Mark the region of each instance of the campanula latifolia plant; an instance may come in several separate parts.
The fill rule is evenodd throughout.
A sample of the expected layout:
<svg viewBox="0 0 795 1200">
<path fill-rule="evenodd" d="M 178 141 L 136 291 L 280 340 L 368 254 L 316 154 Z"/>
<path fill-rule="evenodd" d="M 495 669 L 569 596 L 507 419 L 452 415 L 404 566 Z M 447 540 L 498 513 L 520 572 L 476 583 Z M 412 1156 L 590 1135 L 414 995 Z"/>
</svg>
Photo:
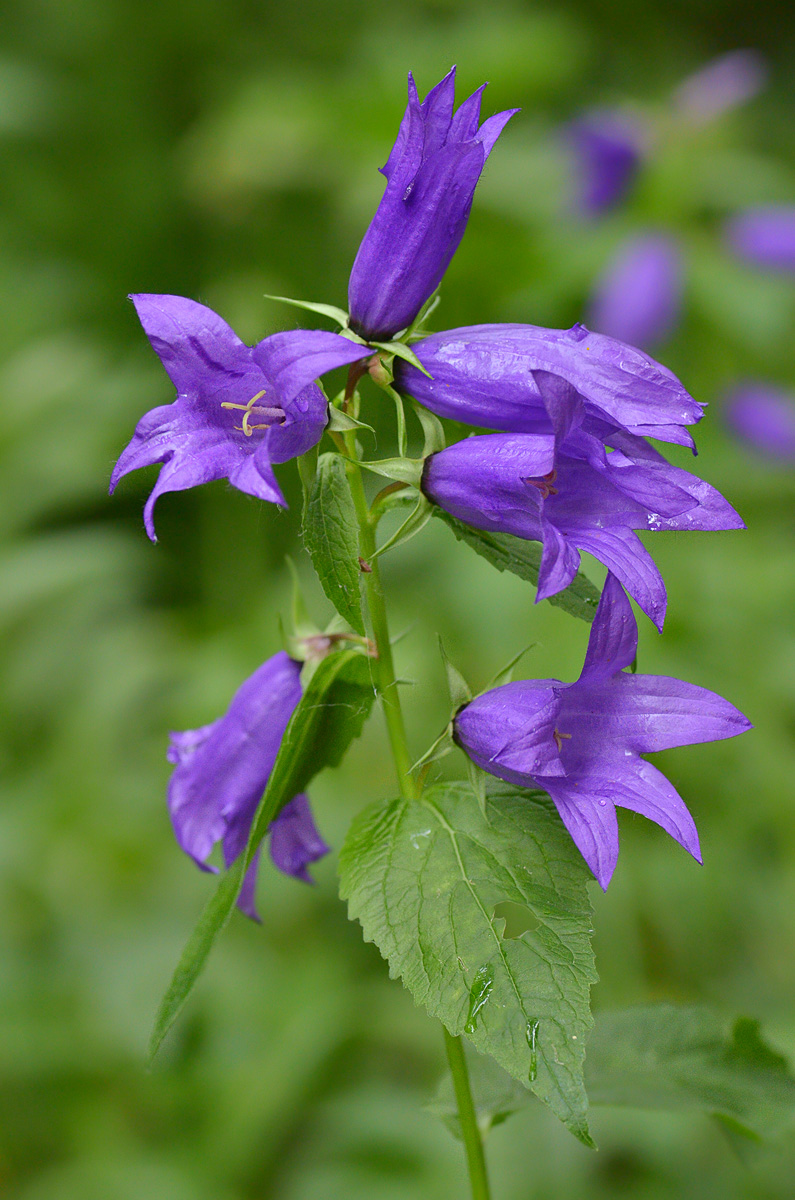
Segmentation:
<svg viewBox="0 0 795 1200">
<path fill-rule="evenodd" d="M 636 672 L 639 631 L 629 596 L 661 631 L 667 606 L 663 577 L 636 531 L 711 531 L 742 528 L 738 513 L 707 481 L 669 462 L 653 441 L 690 447 L 704 407 L 669 370 L 640 350 L 589 329 L 487 324 L 430 333 L 436 290 L 463 236 L 483 166 L 514 110 L 481 119 L 482 87 L 455 109 L 453 70 L 421 101 L 410 76 L 408 106 L 384 169 L 386 189 L 352 266 L 348 312 L 326 303 L 289 302 L 337 322 L 339 331 L 297 330 L 270 334 L 250 348 L 214 312 L 190 299 L 165 295 L 133 296 L 140 321 L 178 393 L 175 401 L 145 413 L 117 464 L 112 483 L 135 469 L 160 464 L 143 519 L 154 541 L 153 507 L 158 496 L 221 478 L 260 501 L 286 505 L 277 474 L 294 460 L 303 486 L 302 540 L 335 613 L 324 630 L 312 624 L 298 595 L 283 647 L 239 686 L 225 714 L 200 729 L 171 734 L 168 806 L 178 844 L 205 871 L 223 870 L 162 1002 L 152 1039 L 153 1053 L 169 1030 L 235 905 L 255 918 L 257 872 L 275 868 L 310 883 L 309 865 L 330 850 L 315 825 L 306 792 L 315 774 L 339 763 L 378 699 L 394 759 L 397 796 L 370 795 L 339 850 L 340 889 L 349 909 L 418 1002 L 442 1022 L 451 1072 L 437 1105 L 465 1144 L 473 1197 L 489 1195 L 482 1140 L 487 1127 L 535 1093 L 585 1145 L 592 1145 L 585 1066 L 590 1038 L 598 1094 L 613 1095 L 598 1066 L 617 1039 L 663 1047 L 676 1020 L 698 1041 L 692 1010 L 644 1009 L 593 1029 L 589 993 L 595 979 L 588 883 L 607 888 L 618 863 L 618 808 L 631 809 L 658 824 L 699 861 L 699 796 L 682 794 L 646 756 L 667 748 L 734 737 L 751 727 L 734 705 L 697 683 Z M 581 674 L 574 682 L 512 678 L 513 663 L 477 695 L 442 651 L 451 700 L 432 745 L 408 745 L 380 570 L 381 555 L 421 534 L 434 516 L 457 536 L 463 573 L 469 550 L 529 583 L 528 598 L 550 600 L 590 627 Z M 395 423 L 394 445 L 376 447 L 367 421 L 365 375 L 376 384 Z M 470 1065 L 499 1074 L 502 1109 L 470 1088 Z M 508 901 L 532 913 L 533 927 L 509 938 L 496 908 Z M 748 1124 L 733 1075 L 712 1107 Z M 601 594 L 580 570 L 583 551 L 608 568 Z M 320 379 L 339 366 L 349 371 L 342 391 L 329 400 Z M 773 1068 L 760 1041 L 756 1080 L 763 1089 Z M 398 509 L 406 513 L 389 537 L 381 534 L 381 520 Z M 443 780 L 436 762 L 450 753 L 459 769 Z M 795 1085 L 786 1074 L 776 1086 L 790 1104 Z M 423 450 L 409 455 L 408 421 Z M 732 1043 L 719 1032 L 729 1063 Z"/>
</svg>

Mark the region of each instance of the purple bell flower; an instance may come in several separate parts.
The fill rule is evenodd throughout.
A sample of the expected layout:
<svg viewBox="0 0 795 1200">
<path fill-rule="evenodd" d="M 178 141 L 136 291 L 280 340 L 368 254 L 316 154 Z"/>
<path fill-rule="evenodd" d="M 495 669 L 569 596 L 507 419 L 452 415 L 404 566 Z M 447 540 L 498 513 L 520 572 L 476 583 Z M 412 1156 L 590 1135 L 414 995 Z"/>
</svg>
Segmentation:
<svg viewBox="0 0 795 1200">
<path fill-rule="evenodd" d="M 622 244 L 596 284 L 588 315 L 588 325 L 601 333 L 633 345 L 644 347 L 667 338 L 679 321 L 682 299 L 683 277 L 682 255 L 677 240 L 664 234 L 647 234 L 630 239 Z"/>
<path fill-rule="evenodd" d="M 438 286 L 464 234 L 476 187 L 487 157 L 514 110 L 500 113 L 479 124 L 483 85 L 454 112 L 455 67 L 420 102 L 412 74 L 408 76 L 409 100 L 395 144 L 382 170 L 387 182 L 385 192 L 357 253 L 349 282 L 349 304 L 352 329 L 369 340 L 385 340 L 409 325 Z"/>
<path fill-rule="evenodd" d="M 795 396 L 791 393 L 760 383 L 747 383 L 735 389 L 727 398 L 725 411 L 727 424 L 740 439 L 769 458 L 789 463 L 795 463 Z"/>
<path fill-rule="evenodd" d="M 216 870 L 207 861 L 216 842 L 221 842 L 224 862 L 228 868 L 245 849 L 255 814 L 273 766 L 288 722 L 301 697 L 300 674 L 302 665 L 281 651 L 266 661 L 236 692 L 225 715 L 207 726 L 170 735 L 168 760 L 176 765 L 168 787 L 168 806 L 178 844 L 204 870 Z M 271 825 L 270 855 L 278 869 L 306 882 L 312 882 L 306 867 L 330 851 L 316 830 L 306 796 L 298 794 L 282 809 Z M 257 920 L 254 897 L 259 854 L 247 870 L 237 905 L 248 915 Z"/>
<path fill-rule="evenodd" d="M 207 307 L 180 296 L 142 294 L 131 296 L 144 329 L 179 395 L 172 404 L 153 408 L 139 421 L 133 437 L 116 464 L 111 479 L 111 494 L 124 474 L 159 462 L 163 466 L 144 509 L 145 528 L 152 541 L 156 541 L 152 511 L 158 497 L 166 492 L 183 490 L 224 477 L 237 489 L 282 506 L 286 504 L 271 466 L 303 454 L 320 440 L 328 418 L 326 399 L 313 381 L 327 370 L 361 359 L 373 352 L 336 334 L 319 330 L 276 333 L 252 348 L 245 345 L 223 319 Z"/>
<path fill-rule="evenodd" d="M 553 435 L 497 434 L 469 437 L 426 459 L 421 487 L 428 499 L 472 527 L 542 542 L 543 548 L 536 600 L 547 599 L 570 584 L 580 564 L 580 551 L 587 551 L 609 568 L 660 630 L 663 625 L 667 595 L 660 572 L 633 530 L 686 529 L 714 530 L 743 527 L 738 514 L 715 489 L 695 476 L 666 462 L 652 447 L 629 434 L 604 434 L 616 447 L 609 453 L 599 438 L 575 425 L 576 410 L 571 427 L 556 447 Z"/>
<path fill-rule="evenodd" d="M 759 51 L 752 49 L 739 49 L 720 56 L 708 62 L 700 69 L 686 78 L 677 88 L 673 96 L 674 106 L 693 124 L 700 125 L 705 124 L 755 97 L 767 83 L 768 70 L 765 58 Z"/>
<path fill-rule="evenodd" d="M 749 209 L 734 216 L 727 224 L 726 234 L 729 245 L 739 257 L 754 265 L 788 273 L 795 272 L 795 206 L 766 206 Z"/>
<path fill-rule="evenodd" d="M 700 421 L 704 406 L 692 398 L 674 374 L 645 353 L 605 335 L 593 333 L 580 323 L 565 331 L 520 324 L 489 324 L 463 327 L 431 335 L 411 347 L 432 378 L 403 361 L 396 361 L 396 386 L 438 415 L 478 427 L 515 432 L 543 433 L 552 430 L 548 410 L 550 392 L 569 384 L 584 403 L 586 415 L 636 434 L 693 447 L 693 439 L 685 427 Z"/>
<path fill-rule="evenodd" d="M 635 181 L 645 150 L 645 133 L 640 123 L 621 111 L 604 109 L 586 113 L 567 127 L 567 139 L 574 153 L 580 209 L 588 215 L 597 216 L 617 206 L 625 197 Z"/>
<path fill-rule="evenodd" d="M 619 846 L 616 806 L 631 809 L 656 822 L 700 862 L 701 857 L 697 830 L 688 809 L 669 781 L 640 755 L 678 746 L 731 738 L 752 727 L 735 706 L 708 690 L 674 678 L 633 674 L 625 670 L 636 658 L 638 629 L 629 601 L 614 576 L 609 573 L 591 631 L 584 667 L 577 682 L 566 684 L 554 679 L 516 681 L 484 693 L 459 710 L 454 721 L 454 739 L 480 768 L 516 786 L 541 789 L 549 793 L 568 831 L 603 889 L 607 887 L 615 867 Z"/>
</svg>

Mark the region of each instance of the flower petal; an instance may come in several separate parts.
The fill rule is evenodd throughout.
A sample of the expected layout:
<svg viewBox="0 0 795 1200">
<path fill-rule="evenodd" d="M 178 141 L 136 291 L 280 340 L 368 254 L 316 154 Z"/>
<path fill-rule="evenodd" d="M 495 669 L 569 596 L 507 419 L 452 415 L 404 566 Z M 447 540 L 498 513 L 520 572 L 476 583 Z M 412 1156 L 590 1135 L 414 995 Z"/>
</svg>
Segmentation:
<svg viewBox="0 0 795 1200">
<path fill-rule="evenodd" d="M 272 860 L 279 870 L 307 883 L 313 882 L 307 869 L 308 865 L 330 852 L 330 848 L 319 835 L 314 822 L 308 799 L 305 794 L 298 794 L 281 811 L 270 826 L 270 852 Z"/>
<path fill-rule="evenodd" d="M 632 530 L 620 527 L 613 527 L 608 529 L 590 529 L 578 528 L 570 533 L 571 540 L 581 549 L 590 553 L 609 569 L 660 631 L 664 622 L 667 599 L 666 589 L 661 575 L 650 555 Z"/>
<path fill-rule="evenodd" d="M 281 405 L 284 409 L 315 380 L 330 370 L 372 356 L 373 350 L 330 331 L 318 330 L 295 330 L 274 334 L 264 339 L 252 349 L 253 359 L 272 382 Z"/>
<path fill-rule="evenodd" d="M 632 810 L 655 822 L 668 833 L 700 863 L 702 860 L 697 830 L 691 814 L 673 786 L 657 768 L 643 759 L 631 758 L 623 761 L 603 784 L 605 793 L 611 797 L 616 805 Z"/>
<path fill-rule="evenodd" d="M 628 599 L 617 579 L 612 573 L 608 574 L 591 629 L 586 654 L 579 682 L 607 680 L 630 665 L 637 654 L 638 634 L 637 622 Z M 567 697 L 571 695 L 572 689 L 567 689 Z"/>
<path fill-rule="evenodd" d="M 585 739 L 597 754 L 611 746 L 616 754 L 620 748 L 640 753 L 647 753 L 680 746 L 720 740 L 736 736 L 751 728 L 751 724 L 738 709 L 720 696 L 702 687 L 671 677 L 619 673 L 611 677 L 584 673 L 579 682 L 567 689 L 563 698 L 561 719 L 577 727 L 580 744 Z"/>
<path fill-rule="evenodd" d="M 588 791 L 588 784 L 555 779 L 538 781 L 549 793 L 568 831 L 603 890 L 607 888 L 615 868 L 619 849 L 618 827 L 614 803 L 605 795 Z"/>
</svg>

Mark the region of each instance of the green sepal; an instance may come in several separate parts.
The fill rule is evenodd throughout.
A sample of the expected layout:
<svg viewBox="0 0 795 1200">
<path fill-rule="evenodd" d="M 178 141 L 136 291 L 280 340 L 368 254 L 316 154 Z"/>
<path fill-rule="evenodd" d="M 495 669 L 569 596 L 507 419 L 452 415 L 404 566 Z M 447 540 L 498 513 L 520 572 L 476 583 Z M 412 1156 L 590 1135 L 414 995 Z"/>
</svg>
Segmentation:
<svg viewBox="0 0 795 1200">
<path fill-rule="evenodd" d="M 452 720 L 423 755 L 410 767 L 410 772 L 413 773 L 428 765 L 445 757 L 455 749 L 455 745 L 452 734 Z"/>
<path fill-rule="evenodd" d="M 402 335 L 402 339 L 406 342 L 420 340 L 426 336 L 427 332 L 424 327 L 428 319 L 441 303 L 440 292 L 438 288 L 426 302 L 413 322 Z"/>
<path fill-rule="evenodd" d="M 337 306 L 316 302 L 311 302 L 265 293 L 265 298 L 326 316 L 338 322 L 343 328 L 348 326 L 349 314 Z"/>
<path fill-rule="evenodd" d="M 329 420 L 326 426 L 326 432 L 338 432 L 343 433 L 355 430 L 366 430 L 375 435 L 375 429 L 370 425 L 360 421 L 355 418 L 341 409 L 330 405 L 329 414 Z"/>
<path fill-rule="evenodd" d="M 384 553 L 409 540 L 421 531 L 430 519 L 432 514 L 432 505 L 421 492 L 418 493 L 415 507 L 395 533 L 371 555 L 370 562 Z"/>
<path fill-rule="evenodd" d="M 291 576 L 291 637 L 298 641 L 320 635 L 321 631 L 309 615 L 304 598 L 297 569 L 293 560 L 289 555 L 285 555 L 285 561 Z"/>
<path fill-rule="evenodd" d="M 419 370 L 429 378 L 432 378 L 431 374 L 421 363 L 410 347 L 401 341 L 392 341 L 388 342 L 371 342 L 370 344 L 387 353 L 402 359 Z"/>
<path fill-rule="evenodd" d="M 533 642 L 525 647 L 517 654 L 499 671 L 495 675 L 484 691 L 488 691 L 513 681 L 514 668 L 527 652 L 539 643 Z"/>
<path fill-rule="evenodd" d="M 423 460 L 418 460 L 399 457 L 369 462 L 363 461 L 357 464 L 378 475 L 411 485 L 419 490 L 424 466 Z"/>
<path fill-rule="evenodd" d="M 436 416 L 412 398 L 413 407 L 422 427 L 424 436 L 423 459 L 444 449 L 446 445 L 446 439 L 443 425 Z"/>
<path fill-rule="evenodd" d="M 465 678 L 451 662 L 446 652 L 440 635 L 438 641 L 440 653 L 445 669 L 448 691 L 453 710 L 453 715 L 462 707 L 473 699 L 473 694 Z"/>
</svg>

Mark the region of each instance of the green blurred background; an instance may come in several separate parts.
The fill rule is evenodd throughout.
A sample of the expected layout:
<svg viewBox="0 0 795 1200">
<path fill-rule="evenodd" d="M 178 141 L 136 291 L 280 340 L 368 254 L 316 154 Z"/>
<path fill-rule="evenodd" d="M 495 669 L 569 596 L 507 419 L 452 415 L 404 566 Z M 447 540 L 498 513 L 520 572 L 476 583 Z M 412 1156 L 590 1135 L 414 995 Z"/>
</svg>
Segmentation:
<svg viewBox="0 0 795 1200">
<path fill-rule="evenodd" d="M 708 1002 L 759 1017 L 775 1046 L 795 1053 L 795 829 L 791 781 L 795 767 L 795 472 L 754 458 L 721 427 L 720 391 L 742 374 L 792 385 L 795 281 L 738 265 L 721 249 L 720 221 L 743 204 L 794 200 L 793 19 L 772 3 L 509 3 L 220 0 L 6 0 L 0 13 L 0 137 L 2 141 L 0 388 L 0 603 L 4 780 L 0 822 L 0 1196 L 23 1200 L 434 1200 L 466 1195 L 462 1149 L 422 1108 L 444 1067 L 440 1032 L 395 981 L 337 901 L 333 858 L 318 864 L 314 890 L 263 869 L 260 929 L 235 916 L 160 1062 L 148 1074 L 143 1049 L 158 998 L 211 885 L 175 847 L 165 809 L 166 732 L 214 720 L 244 677 L 279 646 L 276 615 L 288 607 L 284 553 L 295 547 L 298 496 L 290 467 L 280 469 L 293 508 L 285 515 L 218 484 L 160 501 L 158 546 L 147 544 L 139 512 L 153 476 L 133 475 L 107 500 L 109 469 L 143 411 L 173 395 L 125 297 L 131 291 L 178 292 L 212 305 L 250 342 L 295 322 L 266 292 L 345 303 L 347 270 L 382 189 L 379 175 L 403 109 L 409 67 L 424 92 L 457 61 L 461 97 L 488 78 L 487 111 L 523 105 L 490 160 L 464 242 L 446 278 L 437 326 L 515 319 L 560 327 L 580 318 L 593 280 L 623 236 L 648 224 L 677 231 L 689 249 L 685 323 L 659 354 L 711 408 L 699 432 L 699 470 L 742 511 L 747 533 L 654 535 L 651 544 L 670 588 L 670 615 L 662 639 L 642 620 L 639 669 L 681 676 L 731 697 L 758 727 L 743 739 L 659 756 L 698 820 L 706 862 L 702 869 L 656 827 L 624 812 L 620 862 L 608 896 L 595 889 L 599 1008 L 655 999 Z M 577 675 L 588 629 L 486 566 L 435 524 L 385 563 L 399 648 L 412 746 L 419 754 L 447 717 L 435 632 L 478 686 L 528 640 L 527 675 Z M 539 1103 L 492 1133 L 488 1148 L 497 1200 L 791 1196 L 795 1149 L 792 1136 L 746 1170 L 709 1120 L 598 1109 L 592 1117 L 600 1153 L 585 1151 Z M 560 124 L 587 106 L 625 100 L 660 108 L 680 78 L 718 52 L 751 45 L 768 54 L 773 78 L 763 96 L 661 154 L 622 209 L 591 225 L 575 218 Z M 378 715 L 343 765 L 311 788 L 320 829 L 338 847 L 353 813 L 394 786 Z M 316 617 L 330 615 L 300 555 Z"/>
</svg>

